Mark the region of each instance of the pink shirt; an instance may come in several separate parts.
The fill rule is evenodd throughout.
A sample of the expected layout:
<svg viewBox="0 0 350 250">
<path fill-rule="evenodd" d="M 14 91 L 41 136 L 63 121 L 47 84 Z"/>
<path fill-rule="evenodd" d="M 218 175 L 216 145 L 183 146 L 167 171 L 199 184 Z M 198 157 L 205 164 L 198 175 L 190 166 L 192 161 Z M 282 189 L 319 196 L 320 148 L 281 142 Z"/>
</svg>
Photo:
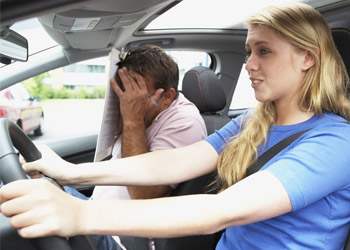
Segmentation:
<svg viewBox="0 0 350 250">
<path fill-rule="evenodd" d="M 197 108 L 180 93 L 177 99 L 173 101 L 169 108 L 163 111 L 155 118 L 150 126 L 146 129 L 146 133 L 149 151 L 154 151 L 180 147 L 188 145 L 201 140 L 207 136 L 205 124 Z M 95 200 L 98 199 L 130 199 L 126 186 L 96 186 L 91 197 Z M 114 145 L 112 155 L 112 159 L 120 158 L 121 154 L 121 136 L 119 136 Z"/>
</svg>

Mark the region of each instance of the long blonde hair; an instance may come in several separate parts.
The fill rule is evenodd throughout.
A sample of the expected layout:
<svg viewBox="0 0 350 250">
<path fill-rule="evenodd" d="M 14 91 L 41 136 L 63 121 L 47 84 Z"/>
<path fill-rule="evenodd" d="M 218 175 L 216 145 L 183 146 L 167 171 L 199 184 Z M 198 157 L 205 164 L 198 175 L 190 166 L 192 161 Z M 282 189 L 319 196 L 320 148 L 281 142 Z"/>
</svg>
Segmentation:
<svg viewBox="0 0 350 250">
<path fill-rule="evenodd" d="M 308 70 L 303 83 L 299 102 L 302 109 L 308 111 L 312 111 L 318 115 L 322 115 L 326 111 L 332 112 L 338 114 L 348 120 L 350 119 L 350 103 L 348 93 L 346 93 L 349 80 L 343 61 L 336 48 L 331 35 L 328 25 L 320 13 L 313 8 L 305 4 L 298 3 L 292 4 L 268 7 L 252 15 L 247 21 L 248 26 L 262 25 L 270 28 L 297 48 L 303 50 L 309 51 L 315 58 L 315 65 Z M 273 102 L 265 102 L 259 103 L 253 114 L 248 116 L 243 119 L 241 132 L 232 138 L 232 139 L 226 146 L 219 158 L 217 183 L 223 190 L 237 182 L 245 177 L 247 170 L 257 158 L 257 147 L 266 141 L 270 126 L 276 121 L 276 110 Z"/>
</svg>

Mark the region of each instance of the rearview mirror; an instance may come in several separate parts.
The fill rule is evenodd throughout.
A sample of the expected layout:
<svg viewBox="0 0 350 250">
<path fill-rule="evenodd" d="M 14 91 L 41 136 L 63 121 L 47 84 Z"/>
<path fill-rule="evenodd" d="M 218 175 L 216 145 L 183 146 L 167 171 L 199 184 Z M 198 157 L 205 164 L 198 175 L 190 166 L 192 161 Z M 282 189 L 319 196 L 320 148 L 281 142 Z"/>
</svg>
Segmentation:
<svg viewBox="0 0 350 250">
<path fill-rule="evenodd" d="M 26 38 L 19 34 L 14 31 L 7 28 L 0 28 L 0 62 L 4 64 L 10 64 L 12 60 L 21 61 L 27 61 L 28 59 L 28 42 Z"/>
</svg>

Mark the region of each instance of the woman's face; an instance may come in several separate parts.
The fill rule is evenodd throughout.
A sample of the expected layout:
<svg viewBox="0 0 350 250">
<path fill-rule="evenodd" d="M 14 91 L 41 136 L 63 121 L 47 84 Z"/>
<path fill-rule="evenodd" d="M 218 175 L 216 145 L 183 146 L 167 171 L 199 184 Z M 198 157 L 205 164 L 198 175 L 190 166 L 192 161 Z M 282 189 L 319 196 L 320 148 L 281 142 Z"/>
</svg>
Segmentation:
<svg viewBox="0 0 350 250">
<path fill-rule="evenodd" d="M 255 25 L 249 28 L 246 43 L 246 47 L 248 59 L 245 67 L 249 74 L 252 88 L 254 89 L 256 99 L 261 102 L 271 101 L 278 105 L 297 103 L 302 83 L 306 72 L 305 67 L 305 59 L 307 52 L 299 50 L 292 45 L 268 27 Z"/>
</svg>

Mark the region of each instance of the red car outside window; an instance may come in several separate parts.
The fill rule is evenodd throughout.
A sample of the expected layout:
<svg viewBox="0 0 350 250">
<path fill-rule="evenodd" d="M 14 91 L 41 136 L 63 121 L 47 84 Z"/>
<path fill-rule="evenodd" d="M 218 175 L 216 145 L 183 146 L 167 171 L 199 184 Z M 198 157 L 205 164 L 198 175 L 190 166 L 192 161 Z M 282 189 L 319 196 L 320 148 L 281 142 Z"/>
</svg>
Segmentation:
<svg viewBox="0 0 350 250">
<path fill-rule="evenodd" d="M 0 92 L 0 117 L 8 118 L 14 122 L 23 129 L 24 132 L 28 134 L 34 131 L 34 134 L 39 136 L 43 134 L 44 124 L 44 115 L 42 107 L 28 92 L 25 87 L 21 84 L 17 84 L 1 91 Z"/>
</svg>

